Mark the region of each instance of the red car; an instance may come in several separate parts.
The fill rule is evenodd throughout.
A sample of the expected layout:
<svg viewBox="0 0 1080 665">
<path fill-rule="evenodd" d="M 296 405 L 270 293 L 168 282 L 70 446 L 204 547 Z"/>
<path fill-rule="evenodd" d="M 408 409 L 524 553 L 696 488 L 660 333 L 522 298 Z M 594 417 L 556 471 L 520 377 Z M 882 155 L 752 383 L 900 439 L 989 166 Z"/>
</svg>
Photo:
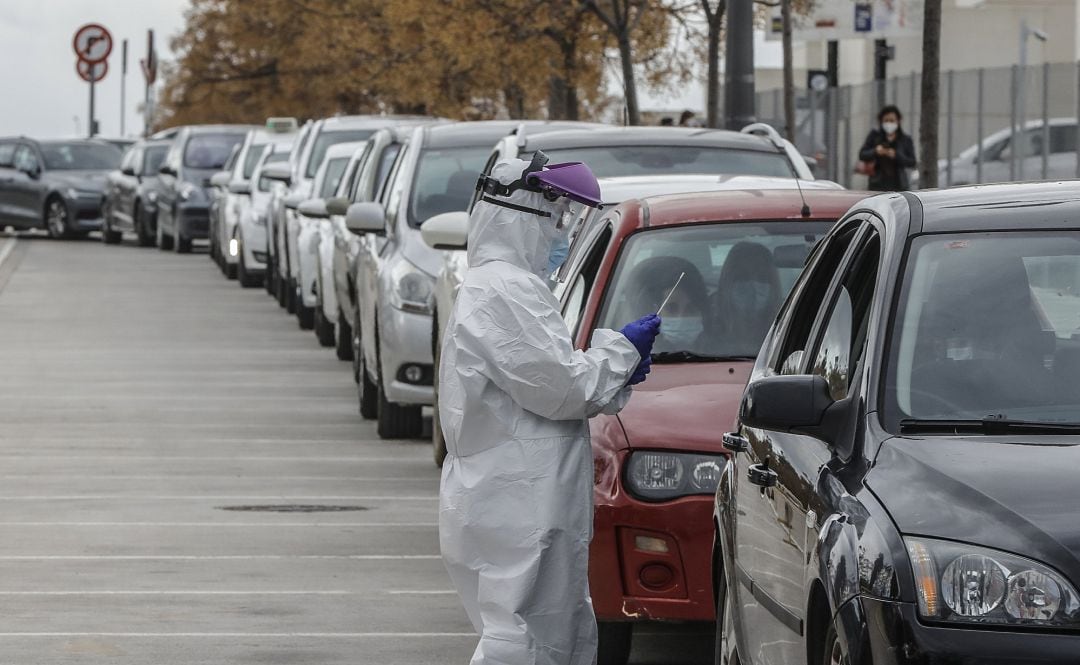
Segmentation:
<svg viewBox="0 0 1080 665">
<path fill-rule="evenodd" d="M 733 424 L 743 389 L 764 335 L 816 242 L 864 195 L 858 192 L 805 190 L 809 216 L 803 216 L 803 199 L 796 190 L 744 190 L 662 196 L 628 201 L 598 216 L 578 233 L 555 290 L 576 346 L 586 348 L 594 328 L 615 328 L 657 310 L 667 297 L 660 334 L 654 347 L 652 372 L 618 416 L 599 416 L 590 421 L 595 468 L 595 517 L 590 566 L 590 587 L 600 630 L 600 665 L 626 663 L 635 621 L 714 621 L 715 612 L 711 574 L 713 496 L 725 461 L 721 437 Z"/>
</svg>

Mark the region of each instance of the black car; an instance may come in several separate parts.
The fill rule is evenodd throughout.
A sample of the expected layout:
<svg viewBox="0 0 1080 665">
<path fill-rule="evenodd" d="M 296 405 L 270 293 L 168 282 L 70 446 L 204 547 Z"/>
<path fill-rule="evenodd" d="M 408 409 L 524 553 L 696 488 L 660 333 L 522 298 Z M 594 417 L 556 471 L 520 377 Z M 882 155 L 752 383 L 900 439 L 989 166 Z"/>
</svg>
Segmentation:
<svg viewBox="0 0 1080 665">
<path fill-rule="evenodd" d="M 122 233 L 126 231 L 136 234 L 140 246 L 149 246 L 154 244 L 156 233 L 157 200 L 160 195 L 160 185 L 159 170 L 163 163 L 170 146 L 170 141 L 151 141 L 138 141 L 125 154 L 119 168 L 108 175 L 103 210 L 102 240 L 110 244 L 120 242 Z"/>
<path fill-rule="evenodd" d="M 715 499 L 716 538 L 714 573 L 718 611 L 717 662 L 808 664 L 991 663 L 1080 663 L 1080 500 L 1075 487 L 1080 449 L 1080 188 L 1076 183 L 992 186 L 876 196 L 859 204 L 820 242 L 765 340 L 743 396 L 736 430 L 723 438 L 732 453 Z"/>
<path fill-rule="evenodd" d="M 222 169 L 233 150 L 244 138 L 250 127 L 245 125 L 201 125 L 183 127 L 176 133 L 164 163 L 159 170 L 161 183 L 157 214 L 156 240 L 160 249 L 174 249 L 179 253 L 191 252 L 192 240 L 208 238 L 209 210 L 211 202 L 210 177 Z"/>
<path fill-rule="evenodd" d="M 107 173 L 119 165 L 122 154 L 120 149 L 106 142 L 95 140 L 40 140 L 24 137 L 0 139 L 0 228 L 11 226 L 17 229 L 45 228 L 53 238 L 83 236 L 101 227 L 101 206 Z"/>
</svg>

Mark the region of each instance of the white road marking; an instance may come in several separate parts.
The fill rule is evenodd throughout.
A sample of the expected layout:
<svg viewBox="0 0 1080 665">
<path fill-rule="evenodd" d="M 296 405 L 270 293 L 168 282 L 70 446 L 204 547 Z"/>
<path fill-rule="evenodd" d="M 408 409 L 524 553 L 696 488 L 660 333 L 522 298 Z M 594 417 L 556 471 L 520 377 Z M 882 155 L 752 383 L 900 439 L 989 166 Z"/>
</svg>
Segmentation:
<svg viewBox="0 0 1080 665">
<path fill-rule="evenodd" d="M 0 591 L 0 597 L 7 596 L 263 596 L 294 596 L 313 595 L 328 596 L 357 595 L 358 592 L 343 590 L 269 590 L 265 591 L 255 590 L 238 591 L 222 590 L 112 590 L 65 591 Z"/>
<path fill-rule="evenodd" d="M 344 560 L 369 561 L 400 560 L 437 560 L 442 558 L 440 554 L 407 554 L 337 555 L 296 555 L 263 554 L 259 555 L 0 555 L 0 561 L 153 561 L 216 560 Z"/>
<path fill-rule="evenodd" d="M 80 501 L 103 500 L 176 501 L 264 501 L 287 502 L 310 501 L 436 501 L 440 498 L 436 495 L 401 496 L 397 495 L 351 495 L 305 496 L 265 495 L 261 496 L 243 495 L 165 495 L 149 496 L 137 494 L 84 494 L 82 495 L 36 495 L 0 496 L 0 501 Z"/>
<path fill-rule="evenodd" d="M 256 632 L 0 632 L 0 638 L 41 637 L 69 637 L 158 638 L 329 638 L 436 638 L 459 637 L 478 638 L 474 632 L 365 632 L 343 633 L 293 632 L 284 633 Z"/>
<path fill-rule="evenodd" d="M 384 481 L 405 482 L 421 481 L 426 482 L 438 482 L 438 479 L 427 476 L 415 476 L 411 477 L 334 475 L 304 476 L 265 474 L 231 473 L 226 472 L 215 474 L 185 474 L 181 477 L 186 480 L 205 480 L 209 479 L 232 480 L 273 480 L 277 481 L 308 480 L 328 481 L 341 480 L 368 482 Z M 174 474 L 142 475 L 128 475 L 101 473 L 96 474 L 84 473 L 44 473 L 0 474 L 0 479 L 30 479 L 39 480 L 44 478 L 55 479 L 76 478 L 82 480 L 176 480 L 178 476 Z"/>
<path fill-rule="evenodd" d="M 398 457 L 317 456 L 217 456 L 195 455 L 186 456 L 168 455 L 75 455 L 53 454 L 0 454 L 0 459 L 23 460 L 57 460 L 114 461 L 132 460 L 169 461 L 194 461 L 246 463 L 256 461 L 289 462 L 329 462 L 338 463 L 342 462 L 365 463 L 399 463 L 412 461 Z M 16 442 L 20 444 L 36 443 L 33 439 Z M 0 447 L 5 442 L 0 441 Z"/>
<path fill-rule="evenodd" d="M 458 593 L 453 590 L 389 590 L 382 592 L 389 595 L 455 595 Z"/>
</svg>

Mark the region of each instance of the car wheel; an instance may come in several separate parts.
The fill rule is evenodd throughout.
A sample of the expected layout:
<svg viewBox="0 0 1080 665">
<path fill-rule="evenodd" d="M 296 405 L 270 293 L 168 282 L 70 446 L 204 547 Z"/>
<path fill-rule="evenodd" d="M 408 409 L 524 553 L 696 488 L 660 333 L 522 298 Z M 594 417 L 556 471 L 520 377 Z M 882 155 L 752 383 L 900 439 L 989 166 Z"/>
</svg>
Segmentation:
<svg viewBox="0 0 1080 665">
<path fill-rule="evenodd" d="M 624 665 L 628 664 L 632 643 L 633 623 L 629 622 L 602 622 L 597 623 L 598 631 L 597 665 Z"/>
<path fill-rule="evenodd" d="M 51 196 L 46 203 L 45 216 L 46 228 L 50 237 L 54 239 L 63 239 L 70 236 L 70 232 L 68 224 L 69 220 L 69 213 L 67 208 L 62 199 L 57 196 Z"/>
<path fill-rule="evenodd" d="M 369 420 L 377 417 L 379 413 L 378 408 L 378 389 L 375 383 L 369 377 L 363 357 L 363 350 L 356 352 L 359 358 L 358 367 L 359 365 L 357 386 L 359 403 L 359 411 L 362 417 Z"/>
<path fill-rule="evenodd" d="M 823 665 L 849 665 L 850 660 L 841 642 L 834 626 L 830 623 L 823 642 L 824 648 L 820 662 Z"/>
<path fill-rule="evenodd" d="M 137 237 L 139 246 L 146 247 L 153 245 L 155 242 L 155 237 L 152 235 L 147 227 L 147 220 L 141 211 L 141 207 L 137 202 L 133 214 L 133 223 Z"/>
<path fill-rule="evenodd" d="M 361 327 L 358 307 L 352 323 L 352 336 L 350 342 L 352 349 L 352 360 L 354 381 L 359 383 L 361 374 L 361 367 L 360 363 L 362 352 L 359 335 Z"/>
<path fill-rule="evenodd" d="M 297 310 L 297 286 L 295 281 L 291 276 L 287 278 L 286 299 L 286 310 L 291 314 L 295 314 Z"/>
<path fill-rule="evenodd" d="M 338 319 L 335 350 L 338 359 L 344 361 L 348 361 L 353 359 L 352 337 L 353 335 L 352 329 L 339 306 L 338 311 Z"/>
<path fill-rule="evenodd" d="M 112 229 L 109 219 L 110 214 L 106 213 L 103 220 L 101 232 L 101 239 L 104 244 L 119 244 L 122 239 L 122 233 Z"/>
<path fill-rule="evenodd" d="M 715 573 L 718 577 L 716 596 L 716 610 L 714 660 L 714 665 L 738 665 L 740 661 L 737 652 L 737 645 L 734 633 L 731 598 L 727 591 L 727 584 L 721 559 L 714 568 Z M 716 557 L 723 557 L 718 551 Z"/>
<path fill-rule="evenodd" d="M 320 345 L 324 347 L 331 347 L 335 345 L 335 327 L 333 323 L 327 320 L 324 314 L 321 298 L 319 298 L 313 313 L 313 328 Z"/>
<path fill-rule="evenodd" d="M 175 251 L 179 254 L 191 253 L 192 249 L 192 239 L 190 238 L 184 237 L 178 226 L 175 238 Z"/>
<path fill-rule="evenodd" d="M 254 275 L 249 272 L 246 267 L 246 262 L 244 254 L 242 237 L 238 237 L 238 260 L 236 266 L 237 279 L 243 288 L 250 288 L 260 286 L 263 280 L 258 274 Z"/>
<path fill-rule="evenodd" d="M 433 385 L 433 403 L 432 432 L 433 458 L 437 467 L 442 468 L 447 453 L 444 436 L 441 427 L 439 412 L 438 371 L 441 359 L 441 355 L 437 325 L 433 325 L 433 362 L 434 366 Z M 437 315 L 433 312 L 433 320 L 437 320 Z"/>
<path fill-rule="evenodd" d="M 272 256 L 268 256 L 265 265 L 264 280 L 263 284 L 268 294 L 276 297 L 277 289 L 275 278 L 276 274 L 276 267 Z"/>
<path fill-rule="evenodd" d="M 295 312 L 300 329 L 305 330 L 310 330 L 314 328 L 315 320 L 315 308 L 309 307 L 303 304 L 301 295 L 295 295 Z"/>
<path fill-rule="evenodd" d="M 238 273 L 239 256 L 237 263 L 228 264 L 227 260 L 223 260 L 224 266 L 224 272 L 226 279 L 231 280 L 237 279 Z"/>
<path fill-rule="evenodd" d="M 404 405 L 389 402 L 386 398 L 381 379 L 378 383 L 377 432 L 381 439 L 407 439 L 419 437 L 422 431 L 422 415 L 420 406 Z"/>
</svg>

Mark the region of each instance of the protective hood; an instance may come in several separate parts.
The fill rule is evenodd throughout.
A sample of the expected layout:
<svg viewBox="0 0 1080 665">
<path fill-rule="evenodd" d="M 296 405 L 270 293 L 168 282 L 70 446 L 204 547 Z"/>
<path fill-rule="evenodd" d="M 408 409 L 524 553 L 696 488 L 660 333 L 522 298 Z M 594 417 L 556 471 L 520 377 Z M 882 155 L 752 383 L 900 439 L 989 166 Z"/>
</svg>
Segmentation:
<svg viewBox="0 0 1080 665">
<path fill-rule="evenodd" d="M 496 261 L 505 262 L 544 278 L 553 242 L 557 234 L 556 225 L 560 208 L 557 202 L 550 202 L 540 193 L 519 189 L 500 200 L 518 207 L 535 209 L 550 213 L 549 218 L 486 202 L 480 199 L 471 213 L 468 243 L 468 256 L 470 268 Z M 498 163 L 492 170 L 491 177 L 506 185 L 519 179 L 530 163 L 517 158 Z"/>
</svg>

